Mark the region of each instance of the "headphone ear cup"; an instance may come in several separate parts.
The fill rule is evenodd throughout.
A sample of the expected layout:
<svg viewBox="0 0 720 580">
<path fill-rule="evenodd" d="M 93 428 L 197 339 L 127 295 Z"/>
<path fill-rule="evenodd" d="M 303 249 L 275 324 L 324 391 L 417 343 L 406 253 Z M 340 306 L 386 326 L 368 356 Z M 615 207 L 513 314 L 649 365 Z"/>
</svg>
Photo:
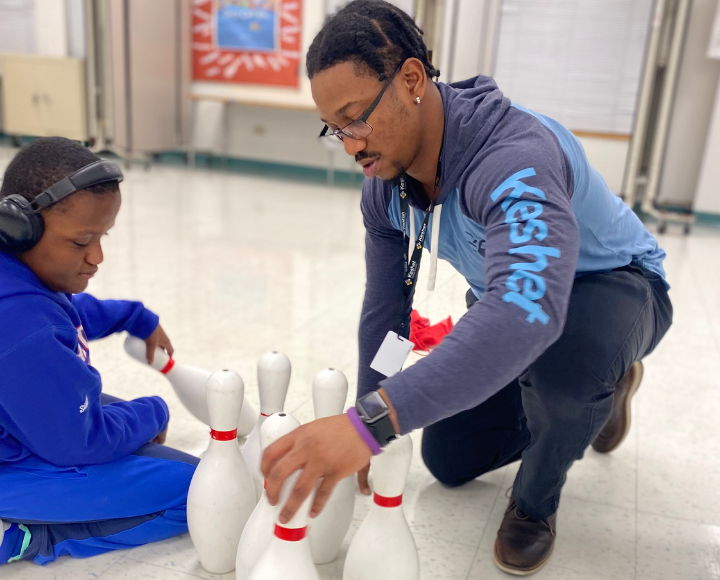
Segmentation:
<svg viewBox="0 0 720 580">
<path fill-rule="evenodd" d="M 18 253 L 26 251 L 35 246 L 41 238 L 44 231 L 44 223 L 40 214 L 28 214 L 24 209 L 27 205 L 27 200 L 19 195 L 11 195 L 0 200 L 0 250 L 11 253 Z"/>
</svg>

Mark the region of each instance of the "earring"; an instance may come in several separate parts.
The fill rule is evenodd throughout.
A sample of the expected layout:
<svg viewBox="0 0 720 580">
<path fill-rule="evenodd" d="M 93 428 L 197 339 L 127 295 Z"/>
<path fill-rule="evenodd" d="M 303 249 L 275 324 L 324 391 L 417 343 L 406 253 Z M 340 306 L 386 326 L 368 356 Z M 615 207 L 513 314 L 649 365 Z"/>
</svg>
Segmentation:
<svg viewBox="0 0 720 580">
<path fill-rule="evenodd" d="M 421 101 L 419 95 L 415 100 L 416 104 L 421 104 Z"/>
</svg>

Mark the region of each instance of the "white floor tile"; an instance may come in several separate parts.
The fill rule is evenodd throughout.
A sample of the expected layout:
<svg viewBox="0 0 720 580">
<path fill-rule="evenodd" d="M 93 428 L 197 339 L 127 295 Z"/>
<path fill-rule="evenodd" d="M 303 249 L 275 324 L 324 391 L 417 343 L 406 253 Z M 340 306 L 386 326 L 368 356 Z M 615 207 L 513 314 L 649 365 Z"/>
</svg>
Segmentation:
<svg viewBox="0 0 720 580">
<path fill-rule="evenodd" d="M 100 576 L 125 557 L 128 551 L 124 550 L 109 553 L 86 559 L 79 559 L 63 557 L 44 566 L 40 566 L 29 562 L 16 562 L 0 566 L 0 578 L 5 580 L 93 580 Z"/>
<path fill-rule="evenodd" d="M 128 557 L 119 562 L 102 575 L 103 580 L 191 580 L 197 578 L 210 578 L 228 580 L 234 580 L 235 576 L 233 573 L 217 576 L 209 575 L 200 569 L 196 574 L 187 573 L 166 567 L 138 561 Z"/>
<path fill-rule="evenodd" d="M 188 574 L 207 579 L 234 579 L 234 574 L 219 575 L 211 574 L 204 570 L 199 563 L 199 559 L 188 534 L 164 541 L 136 548 L 128 553 L 127 560 L 166 570 L 171 574 L 176 573 Z M 157 578 L 164 578 L 162 575 Z"/>
<path fill-rule="evenodd" d="M 720 526 L 711 526 L 651 515 L 638 514 L 637 580 L 720 580 Z"/>
</svg>

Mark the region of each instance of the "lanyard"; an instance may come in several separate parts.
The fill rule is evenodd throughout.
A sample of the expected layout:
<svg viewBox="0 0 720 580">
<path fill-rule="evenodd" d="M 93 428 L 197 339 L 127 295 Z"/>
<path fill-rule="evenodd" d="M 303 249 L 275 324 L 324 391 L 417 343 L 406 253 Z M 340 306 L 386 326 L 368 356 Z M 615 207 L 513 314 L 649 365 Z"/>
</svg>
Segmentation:
<svg viewBox="0 0 720 580">
<path fill-rule="evenodd" d="M 430 215 L 432 214 L 435 204 L 433 200 L 428 208 L 411 255 L 408 260 L 408 243 L 405 244 L 404 259 L 404 286 L 403 288 L 405 299 L 410 295 L 416 283 L 419 272 L 419 267 L 425 242 Z M 400 208 L 401 226 L 407 243 L 407 236 L 405 233 L 409 217 L 409 207 L 407 187 L 407 177 L 404 173 L 400 178 L 399 188 Z M 439 163 L 433 190 L 433 197 L 440 181 L 440 163 Z"/>
</svg>

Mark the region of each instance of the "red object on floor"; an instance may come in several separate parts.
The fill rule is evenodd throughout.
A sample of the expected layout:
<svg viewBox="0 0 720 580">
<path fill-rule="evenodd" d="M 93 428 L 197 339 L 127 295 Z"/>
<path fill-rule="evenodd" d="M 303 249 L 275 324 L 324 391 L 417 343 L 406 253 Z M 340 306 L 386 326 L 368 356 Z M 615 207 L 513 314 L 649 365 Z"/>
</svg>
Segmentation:
<svg viewBox="0 0 720 580">
<path fill-rule="evenodd" d="M 414 343 L 413 352 L 424 352 L 429 351 L 436 347 L 451 330 L 454 326 L 451 317 L 434 325 L 430 325 L 428 318 L 424 318 L 414 309 L 411 314 L 410 341 Z"/>
</svg>

